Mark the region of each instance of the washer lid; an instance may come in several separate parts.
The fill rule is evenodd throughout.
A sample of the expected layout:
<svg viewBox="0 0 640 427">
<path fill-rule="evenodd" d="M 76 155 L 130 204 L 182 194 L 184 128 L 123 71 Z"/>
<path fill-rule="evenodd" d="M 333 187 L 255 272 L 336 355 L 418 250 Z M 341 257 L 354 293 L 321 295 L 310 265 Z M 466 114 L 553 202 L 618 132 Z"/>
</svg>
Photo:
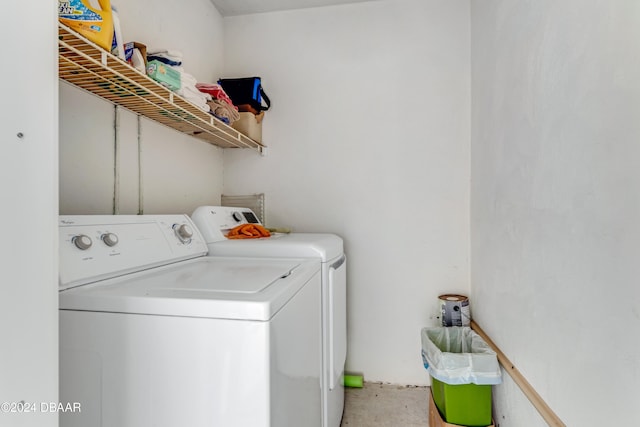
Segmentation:
<svg viewBox="0 0 640 427">
<path fill-rule="evenodd" d="M 59 301 L 60 309 L 121 313 L 266 321 L 275 315 L 309 280 L 314 274 L 319 272 L 320 261 L 287 259 L 223 258 L 206 257 L 182 262 L 95 283 L 61 291 Z"/>
<path fill-rule="evenodd" d="M 343 241 L 338 235 L 321 233 L 292 233 L 288 234 L 273 234 L 270 238 L 226 240 L 208 243 L 209 255 L 222 256 L 276 257 L 289 257 L 320 258 L 322 262 L 326 262 L 343 254 Z"/>
</svg>

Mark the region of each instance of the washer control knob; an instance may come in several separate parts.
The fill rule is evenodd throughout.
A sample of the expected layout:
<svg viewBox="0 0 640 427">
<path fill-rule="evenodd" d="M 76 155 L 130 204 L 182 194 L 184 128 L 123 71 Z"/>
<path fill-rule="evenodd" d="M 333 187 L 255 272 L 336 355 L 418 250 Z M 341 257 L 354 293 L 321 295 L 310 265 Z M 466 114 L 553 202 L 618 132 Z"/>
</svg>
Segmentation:
<svg viewBox="0 0 640 427">
<path fill-rule="evenodd" d="M 232 214 L 232 218 L 237 222 L 241 222 L 243 218 L 240 212 L 236 211 L 235 210 Z"/>
<path fill-rule="evenodd" d="M 119 239 L 118 238 L 116 234 L 112 233 L 106 233 L 101 236 L 102 241 L 107 245 L 107 246 L 112 247 L 118 244 Z"/>
<path fill-rule="evenodd" d="M 185 243 L 189 242 L 193 235 L 193 232 L 190 226 L 186 224 L 174 224 L 173 228 L 177 237 L 184 243 Z"/>
<path fill-rule="evenodd" d="M 72 242 L 77 248 L 81 250 L 85 250 L 89 249 L 92 245 L 92 241 L 91 238 L 85 235 L 77 235 L 72 238 Z"/>
</svg>

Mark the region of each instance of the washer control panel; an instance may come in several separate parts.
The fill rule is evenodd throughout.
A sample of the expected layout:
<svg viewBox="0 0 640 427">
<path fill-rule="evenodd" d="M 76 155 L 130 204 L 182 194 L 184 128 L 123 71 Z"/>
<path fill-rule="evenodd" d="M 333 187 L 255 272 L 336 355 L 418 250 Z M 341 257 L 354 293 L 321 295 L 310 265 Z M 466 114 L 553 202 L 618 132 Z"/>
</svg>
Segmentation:
<svg viewBox="0 0 640 427">
<path fill-rule="evenodd" d="M 207 247 L 201 235 L 189 217 L 184 215 L 79 215 L 77 216 L 59 216 L 60 274 L 60 288 L 64 289 L 145 269 L 205 255 L 207 251 Z"/>
<path fill-rule="evenodd" d="M 177 223 L 172 226 L 175 234 L 181 242 L 187 244 L 191 243 L 191 240 L 193 236 L 193 232 L 192 227 L 185 223 L 181 224 Z"/>
</svg>

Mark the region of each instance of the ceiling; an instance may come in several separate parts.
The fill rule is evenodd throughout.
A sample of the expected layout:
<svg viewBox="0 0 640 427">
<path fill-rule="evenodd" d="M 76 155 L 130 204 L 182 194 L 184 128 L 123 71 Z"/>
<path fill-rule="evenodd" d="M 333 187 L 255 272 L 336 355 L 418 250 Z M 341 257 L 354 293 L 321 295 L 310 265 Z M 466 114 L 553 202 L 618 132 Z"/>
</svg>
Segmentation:
<svg viewBox="0 0 640 427">
<path fill-rule="evenodd" d="M 223 16 L 230 16 L 243 15 L 266 12 L 317 7 L 355 3 L 373 0 L 211 0 L 219 12 Z"/>
</svg>

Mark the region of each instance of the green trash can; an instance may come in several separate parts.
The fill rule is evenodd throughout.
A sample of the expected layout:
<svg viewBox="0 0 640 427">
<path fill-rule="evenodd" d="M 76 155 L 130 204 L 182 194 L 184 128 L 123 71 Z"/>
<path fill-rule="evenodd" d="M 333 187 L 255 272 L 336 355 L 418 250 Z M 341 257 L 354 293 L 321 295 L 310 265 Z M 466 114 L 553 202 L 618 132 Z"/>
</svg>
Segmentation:
<svg viewBox="0 0 640 427">
<path fill-rule="evenodd" d="M 467 327 L 422 328 L 422 355 L 424 366 L 429 371 L 434 402 L 443 419 L 448 423 L 472 427 L 488 426 L 492 424 L 492 410 L 491 385 L 501 384 L 501 374 L 496 354 L 480 336 Z"/>
</svg>

